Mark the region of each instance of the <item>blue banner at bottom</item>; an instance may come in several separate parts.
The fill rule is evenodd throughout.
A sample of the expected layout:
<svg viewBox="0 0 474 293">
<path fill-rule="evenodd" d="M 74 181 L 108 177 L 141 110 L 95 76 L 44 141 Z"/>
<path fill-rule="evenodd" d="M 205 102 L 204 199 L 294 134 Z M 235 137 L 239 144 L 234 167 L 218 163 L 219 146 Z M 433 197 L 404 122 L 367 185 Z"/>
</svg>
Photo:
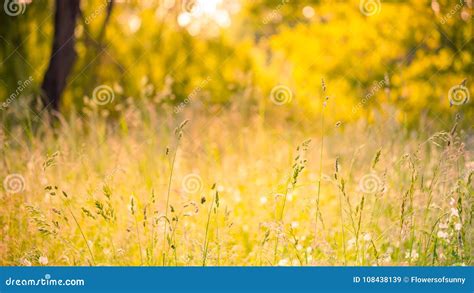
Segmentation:
<svg viewBox="0 0 474 293">
<path fill-rule="evenodd" d="M 199 267 L 0 267 L 0 293 L 13 292 L 247 292 L 358 292 L 427 292 L 474 293 L 474 267 L 207 267 L 203 268 Z"/>
</svg>

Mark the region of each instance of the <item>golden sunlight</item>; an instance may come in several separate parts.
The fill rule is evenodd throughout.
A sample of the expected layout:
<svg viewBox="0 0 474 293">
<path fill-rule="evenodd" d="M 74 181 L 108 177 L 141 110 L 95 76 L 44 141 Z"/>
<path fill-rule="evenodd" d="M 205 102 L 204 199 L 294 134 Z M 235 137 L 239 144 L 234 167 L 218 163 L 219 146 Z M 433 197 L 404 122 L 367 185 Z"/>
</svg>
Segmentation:
<svg viewBox="0 0 474 293">
<path fill-rule="evenodd" d="M 228 28 L 231 24 L 231 15 L 239 10 L 240 6 L 237 2 L 231 3 L 224 0 L 197 0 L 195 1 L 184 1 L 182 5 L 182 10 L 183 12 L 178 15 L 178 24 L 188 30 L 191 35 L 203 34 L 207 36 L 216 36 L 221 28 Z"/>
</svg>

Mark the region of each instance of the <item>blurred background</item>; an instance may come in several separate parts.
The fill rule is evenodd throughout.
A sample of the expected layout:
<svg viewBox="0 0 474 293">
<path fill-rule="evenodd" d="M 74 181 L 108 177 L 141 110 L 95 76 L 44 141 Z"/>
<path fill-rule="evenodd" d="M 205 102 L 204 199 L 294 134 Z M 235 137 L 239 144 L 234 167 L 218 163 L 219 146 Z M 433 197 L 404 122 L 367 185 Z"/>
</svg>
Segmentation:
<svg viewBox="0 0 474 293">
<path fill-rule="evenodd" d="M 404 265 L 471 265 L 474 248 L 474 167 L 473 38 L 473 0 L 340 1 L 244 0 L 4 0 L 0 17 L 0 179 L 0 265 Z"/>
<path fill-rule="evenodd" d="M 331 123 L 345 123 L 363 119 L 370 122 L 376 115 L 389 116 L 409 126 L 428 120 L 437 123 L 452 121 L 453 113 L 462 107 L 462 115 L 472 116 L 474 107 L 469 98 L 474 89 L 470 79 L 473 75 L 472 0 L 376 1 L 313 1 L 147 0 L 74 0 L 58 6 L 52 0 L 6 0 L 0 22 L 0 94 L 3 122 L 7 124 L 27 114 L 40 117 L 45 105 L 64 115 L 86 111 L 88 103 L 98 100 L 104 115 L 112 119 L 131 103 L 178 115 L 185 109 L 213 110 L 218 109 L 231 109 L 247 115 L 258 114 L 259 118 L 311 122 L 321 111 L 326 94 L 336 106 L 328 109 Z M 50 85 L 60 77 L 65 79 L 64 85 Z M 55 37 L 55 25 L 64 35 Z M 322 78 L 329 93 L 322 93 Z M 62 20 L 54 21 L 58 12 Z"/>
</svg>

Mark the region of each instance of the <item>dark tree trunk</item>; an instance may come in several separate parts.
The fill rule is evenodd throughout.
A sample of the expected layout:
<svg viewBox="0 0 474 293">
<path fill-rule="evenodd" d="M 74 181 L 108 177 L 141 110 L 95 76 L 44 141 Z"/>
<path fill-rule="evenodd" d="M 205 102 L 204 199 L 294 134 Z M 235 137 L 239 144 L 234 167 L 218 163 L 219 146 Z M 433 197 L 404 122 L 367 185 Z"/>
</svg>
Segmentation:
<svg viewBox="0 0 474 293">
<path fill-rule="evenodd" d="M 75 43 L 75 38 L 74 33 L 76 25 L 76 19 L 79 14 L 80 6 L 80 0 L 55 0 L 55 6 L 54 33 L 53 46 L 48 68 L 45 74 L 42 85 L 43 95 L 43 101 L 45 105 L 49 110 L 58 111 L 60 106 L 61 96 L 66 86 L 66 82 L 76 60 Z"/>
</svg>

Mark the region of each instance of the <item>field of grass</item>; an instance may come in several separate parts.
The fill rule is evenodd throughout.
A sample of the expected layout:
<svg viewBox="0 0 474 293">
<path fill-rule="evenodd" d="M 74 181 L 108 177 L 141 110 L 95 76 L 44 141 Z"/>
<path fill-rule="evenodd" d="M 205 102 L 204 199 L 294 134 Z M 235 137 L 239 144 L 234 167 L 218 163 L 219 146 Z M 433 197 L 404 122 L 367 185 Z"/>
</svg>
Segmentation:
<svg viewBox="0 0 474 293">
<path fill-rule="evenodd" d="M 83 115 L 75 114 L 58 119 L 56 129 L 48 125 L 34 126 L 33 119 L 2 129 L 0 209 L 0 265 L 158 265 L 177 266 L 370 265 L 472 265 L 474 248 L 473 210 L 474 155 L 472 129 L 460 128 L 462 117 L 453 117 L 451 125 L 423 122 L 418 130 L 408 130 L 394 119 L 378 118 L 371 125 L 366 122 L 326 124 L 322 116 L 300 123 L 253 114 L 245 115 L 229 108 L 203 111 L 188 107 L 176 116 L 169 110 L 159 114 L 146 105 L 140 108 L 131 105 L 117 118 L 107 122 L 107 112 L 93 105 Z"/>
</svg>

